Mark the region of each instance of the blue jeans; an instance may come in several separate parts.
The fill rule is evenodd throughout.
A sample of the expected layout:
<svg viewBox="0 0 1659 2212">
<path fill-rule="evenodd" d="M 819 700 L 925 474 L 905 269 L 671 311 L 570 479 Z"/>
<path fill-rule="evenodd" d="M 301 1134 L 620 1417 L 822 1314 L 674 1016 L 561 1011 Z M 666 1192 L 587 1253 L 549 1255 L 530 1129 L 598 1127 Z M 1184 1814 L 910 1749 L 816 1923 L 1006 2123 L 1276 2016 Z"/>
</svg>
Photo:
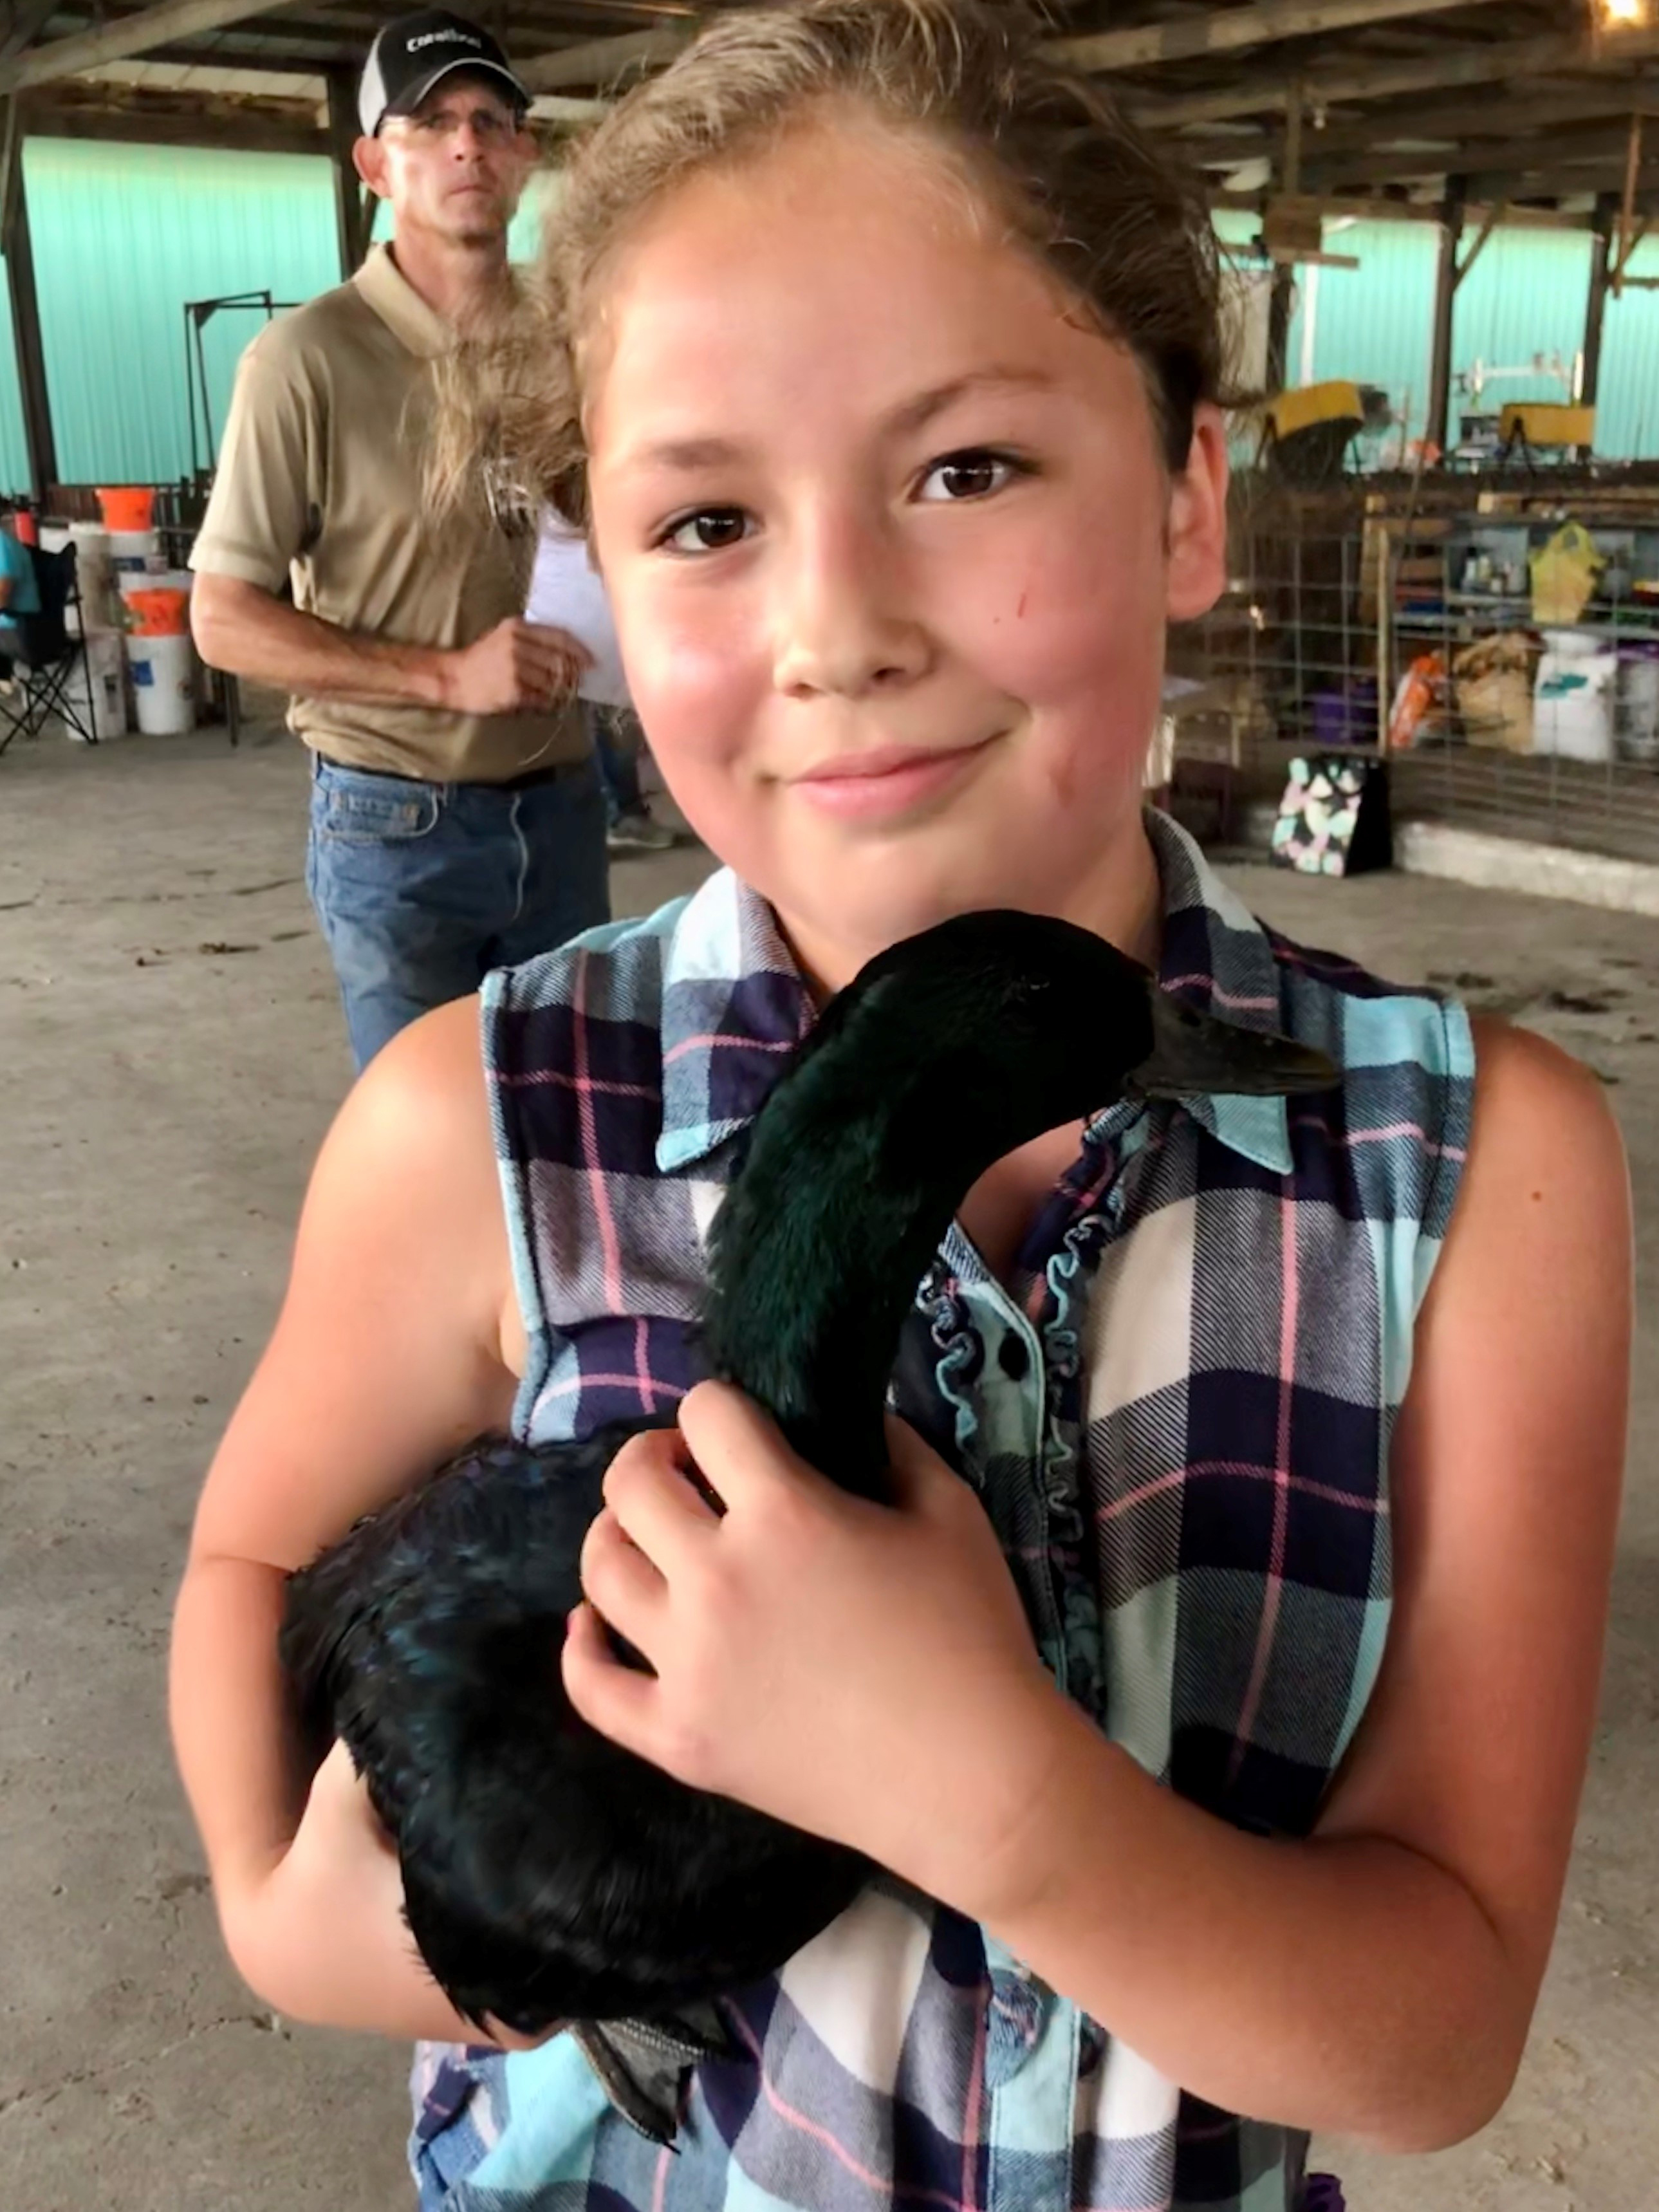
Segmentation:
<svg viewBox="0 0 1659 2212">
<path fill-rule="evenodd" d="M 425 782 L 344 768 L 314 756 L 307 884 L 338 977 L 353 1053 L 360 1071 L 390 1038 L 420 1014 L 476 990 L 488 969 L 526 960 L 610 918 L 605 805 L 591 759 L 545 781 L 513 787 Z"/>
</svg>

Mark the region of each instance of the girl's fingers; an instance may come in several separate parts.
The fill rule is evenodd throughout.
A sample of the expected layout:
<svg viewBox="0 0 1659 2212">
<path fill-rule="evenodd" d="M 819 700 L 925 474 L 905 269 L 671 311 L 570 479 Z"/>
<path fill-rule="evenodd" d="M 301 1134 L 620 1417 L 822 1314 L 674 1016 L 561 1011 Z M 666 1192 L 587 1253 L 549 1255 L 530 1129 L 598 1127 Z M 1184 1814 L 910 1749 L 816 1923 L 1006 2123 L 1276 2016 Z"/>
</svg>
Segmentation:
<svg viewBox="0 0 1659 2212">
<path fill-rule="evenodd" d="M 632 1541 L 608 1508 L 592 1524 L 584 1540 L 579 1564 L 584 1596 L 617 1632 L 648 1656 L 653 1629 L 661 1619 L 667 1600 L 667 1585 L 661 1572 L 646 1553 Z"/>
<path fill-rule="evenodd" d="M 605 1477 L 604 1493 L 607 1510 L 635 1545 L 669 1575 L 693 1548 L 718 1528 L 719 1516 L 684 1468 L 690 1457 L 684 1441 L 677 1431 L 649 1431 L 629 1440 L 613 1460 Z"/>
<path fill-rule="evenodd" d="M 644 1753 L 645 1727 L 655 1685 L 653 1678 L 625 1666 L 617 1659 L 607 1638 L 604 1625 L 592 1604 L 583 1603 L 569 1615 L 560 1662 L 565 1690 L 574 1709 L 590 1726 L 624 1747 Z"/>
<path fill-rule="evenodd" d="M 697 1383 L 680 1403 L 678 1431 L 697 1468 L 727 1510 L 733 1510 L 780 1482 L 823 1481 L 795 1455 L 774 1422 L 746 1395 L 730 1383 L 712 1381 Z"/>
</svg>

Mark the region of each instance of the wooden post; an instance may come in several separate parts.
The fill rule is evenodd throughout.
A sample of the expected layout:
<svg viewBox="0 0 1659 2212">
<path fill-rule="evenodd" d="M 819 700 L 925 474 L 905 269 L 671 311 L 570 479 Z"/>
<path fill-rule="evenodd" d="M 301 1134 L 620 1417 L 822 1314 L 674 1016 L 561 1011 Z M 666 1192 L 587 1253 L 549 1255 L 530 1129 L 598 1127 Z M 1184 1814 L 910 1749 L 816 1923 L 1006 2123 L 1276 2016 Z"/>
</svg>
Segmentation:
<svg viewBox="0 0 1659 2212">
<path fill-rule="evenodd" d="M 1459 274 L 1459 251 L 1464 222 L 1466 179 L 1449 177 L 1437 262 L 1425 438 L 1444 455 L 1449 441 L 1454 316 Z"/>
<path fill-rule="evenodd" d="M 1631 117 L 1625 184 L 1620 217 L 1618 257 L 1613 270 L 1613 287 L 1615 298 L 1622 296 L 1625 270 L 1635 248 L 1636 195 L 1641 165 L 1644 118 L 1638 111 Z"/>
<path fill-rule="evenodd" d="M 1294 304 L 1296 276 L 1294 265 L 1281 263 L 1274 267 L 1269 301 L 1266 370 L 1266 386 L 1270 395 L 1285 391 L 1288 382 L 1288 344 Z"/>
<path fill-rule="evenodd" d="M 1287 95 L 1285 142 L 1283 170 L 1284 190 L 1288 196 L 1297 196 L 1302 190 L 1302 163 L 1304 107 L 1302 86 L 1297 82 L 1291 86 Z"/>
<path fill-rule="evenodd" d="M 42 503 L 58 475 L 48 386 L 45 365 L 23 168 L 24 122 L 15 97 L 7 100 L 3 155 L 0 159 L 0 248 L 4 256 L 27 451 L 33 494 L 37 503 Z"/>
<path fill-rule="evenodd" d="M 1294 261 L 1275 260 L 1269 302 L 1266 372 L 1267 388 L 1270 394 L 1285 391 L 1289 386 L 1289 338 L 1295 303 L 1296 267 Z M 1287 198 L 1299 194 L 1301 185 L 1304 106 L 1301 88 L 1299 84 L 1291 86 L 1287 100 L 1285 137 L 1280 160 L 1280 184 Z M 1264 216 L 1264 234 L 1271 234 Z"/>
<path fill-rule="evenodd" d="M 373 228 L 374 202 L 359 179 L 352 158 L 352 149 L 361 132 L 357 112 L 356 75 L 331 69 L 326 73 L 328 135 L 333 167 L 337 240 L 343 279 L 350 279 L 366 258 Z"/>
<path fill-rule="evenodd" d="M 1586 309 L 1582 386 L 1578 397 L 1582 404 L 1593 407 L 1597 404 L 1605 327 L 1605 319 L 1613 249 L 1613 240 L 1619 204 L 1614 195 L 1602 194 L 1596 200 L 1592 230 L 1592 249 Z"/>
</svg>

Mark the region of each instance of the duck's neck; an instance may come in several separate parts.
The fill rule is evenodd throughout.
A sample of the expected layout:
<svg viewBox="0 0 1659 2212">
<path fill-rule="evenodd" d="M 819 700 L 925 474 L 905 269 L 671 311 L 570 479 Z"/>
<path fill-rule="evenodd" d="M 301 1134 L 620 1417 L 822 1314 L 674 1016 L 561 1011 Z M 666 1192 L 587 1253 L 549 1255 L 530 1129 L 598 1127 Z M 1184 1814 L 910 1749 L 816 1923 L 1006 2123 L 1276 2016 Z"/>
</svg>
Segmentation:
<svg viewBox="0 0 1659 2212">
<path fill-rule="evenodd" d="M 715 1372 L 735 1382 L 773 1413 L 796 1452 L 846 1490 L 873 1498 L 886 1494 L 888 1459 L 883 1425 L 884 1400 L 903 1319 L 961 1199 L 992 1164 L 1050 1127 L 1078 1118 L 1090 1102 L 1010 1097 L 1010 1085 L 988 1086 L 983 1062 L 958 1071 L 930 1056 L 924 1072 L 906 1071 L 878 1087 L 859 1080 L 847 1054 L 825 1053 L 789 1077 L 789 1095 L 756 1122 L 749 1155 L 715 1224 L 707 1338 Z"/>
</svg>

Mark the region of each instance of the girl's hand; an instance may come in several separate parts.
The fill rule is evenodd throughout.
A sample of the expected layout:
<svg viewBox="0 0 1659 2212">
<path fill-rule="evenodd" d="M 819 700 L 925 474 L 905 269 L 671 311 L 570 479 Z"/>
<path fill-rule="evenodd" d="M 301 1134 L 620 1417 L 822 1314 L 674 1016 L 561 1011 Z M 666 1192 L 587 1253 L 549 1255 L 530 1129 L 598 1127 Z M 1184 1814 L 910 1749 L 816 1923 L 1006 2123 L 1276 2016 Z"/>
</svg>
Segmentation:
<svg viewBox="0 0 1659 2212">
<path fill-rule="evenodd" d="M 878 1506 L 845 1495 L 797 1458 L 764 1414 L 732 1387 L 706 1382 L 685 1398 L 679 1431 L 651 1431 L 629 1441 L 607 1472 L 605 1508 L 585 1541 L 580 1570 L 586 1601 L 571 1617 L 562 1668 L 571 1702 L 595 1728 L 689 1784 L 738 1799 L 796 1826 L 857 1849 L 912 1882 L 965 1909 L 1036 1796 L 1056 1748 L 1043 1720 L 1064 1703 L 1042 1667 L 995 1536 L 975 1494 L 902 1423 L 889 1421 L 895 1504 Z M 647 1657 L 654 1677 L 620 1664 L 605 1636 L 605 1622 Z M 727 1509 L 718 1515 L 683 1472 L 690 1462 Z"/>
</svg>

